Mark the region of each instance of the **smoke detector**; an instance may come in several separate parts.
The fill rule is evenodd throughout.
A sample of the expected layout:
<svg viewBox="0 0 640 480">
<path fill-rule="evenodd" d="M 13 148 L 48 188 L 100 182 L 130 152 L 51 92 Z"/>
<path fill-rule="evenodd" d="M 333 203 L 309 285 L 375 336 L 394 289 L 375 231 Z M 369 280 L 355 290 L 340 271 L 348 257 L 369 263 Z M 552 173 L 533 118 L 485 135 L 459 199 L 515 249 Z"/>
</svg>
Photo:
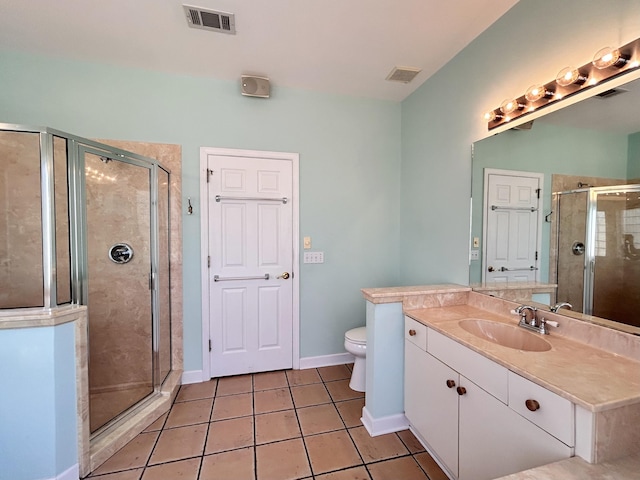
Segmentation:
<svg viewBox="0 0 640 480">
<path fill-rule="evenodd" d="M 386 80 L 400 82 L 405 84 L 411 82 L 421 71 L 421 69 L 413 67 L 394 67 L 390 74 L 386 78 Z"/>
<path fill-rule="evenodd" d="M 183 5 L 189 27 L 213 31 L 230 34 L 235 34 L 235 14 L 187 5 Z"/>
</svg>

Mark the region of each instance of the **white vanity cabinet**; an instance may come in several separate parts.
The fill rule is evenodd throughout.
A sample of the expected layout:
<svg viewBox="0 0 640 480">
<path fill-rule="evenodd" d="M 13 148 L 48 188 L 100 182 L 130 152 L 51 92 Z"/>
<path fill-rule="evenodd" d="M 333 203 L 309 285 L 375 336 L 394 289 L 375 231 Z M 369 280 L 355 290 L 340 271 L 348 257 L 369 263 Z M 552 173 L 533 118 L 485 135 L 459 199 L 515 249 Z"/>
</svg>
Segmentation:
<svg viewBox="0 0 640 480">
<path fill-rule="evenodd" d="M 504 367 L 408 317 L 405 317 L 405 414 L 416 433 L 454 478 L 461 480 L 477 480 L 490 479 L 570 457 L 573 453 L 573 437 L 567 434 L 566 425 L 572 426 L 573 409 L 554 403 L 556 395 L 542 388 L 545 398 L 538 396 L 540 387 L 514 374 Z M 559 408 L 552 420 L 545 418 L 537 423 L 536 411 L 532 412 L 520 405 L 534 395 L 543 408 L 538 408 L 538 414 Z M 553 430 L 557 418 L 561 418 L 561 433 L 566 444 L 544 429 L 547 425 Z M 425 341 L 416 341 L 421 328 Z M 528 419 L 522 408 L 530 414 Z"/>
</svg>

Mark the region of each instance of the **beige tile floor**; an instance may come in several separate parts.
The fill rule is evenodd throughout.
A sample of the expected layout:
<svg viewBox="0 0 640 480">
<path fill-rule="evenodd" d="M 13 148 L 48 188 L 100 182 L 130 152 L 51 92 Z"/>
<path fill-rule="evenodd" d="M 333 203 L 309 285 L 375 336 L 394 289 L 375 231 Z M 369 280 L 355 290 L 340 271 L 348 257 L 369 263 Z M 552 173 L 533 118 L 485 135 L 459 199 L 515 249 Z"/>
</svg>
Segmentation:
<svg viewBox="0 0 640 480">
<path fill-rule="evenodd" d="M 370 437 L 360 421 L 365 396 L 348 388 L 351 364 L 313 369 L 279 371 L 213 379 L 209 382 L 182 386 L 171 409 L 92 473 L 89 478 L 105 480 L 278 480 L 311 479 L 328 480 L 447 480 L 446 476 L 409 431 Z"/>
</svg>

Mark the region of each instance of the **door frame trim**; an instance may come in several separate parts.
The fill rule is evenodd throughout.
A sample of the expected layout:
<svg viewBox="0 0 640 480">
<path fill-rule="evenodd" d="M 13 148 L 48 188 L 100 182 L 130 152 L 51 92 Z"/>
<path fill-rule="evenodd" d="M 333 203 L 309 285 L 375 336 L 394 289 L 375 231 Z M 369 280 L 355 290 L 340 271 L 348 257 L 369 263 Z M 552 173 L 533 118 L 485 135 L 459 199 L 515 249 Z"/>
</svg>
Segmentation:
<svg viewBox="0 0 640 480">
<path fill-rule="evenodd" d="M 538 212 L 537 229 L 536 248 L 540 256 L 542 244 L 542 231 L 543 221 L 542 209 L 544 202 L 544 173 L 536 172 L 530 172 L 504 169 L 484 168 L 483 177 L 483 199 L 482 222 L 482 246 L 481 269 L 481 281 L 484 285 L 486 281 L 487 236 L 488 234 L 487 224 L 488 208 L 488 179 L 489 175 L 517 176 L 518 177 L 538 178 L 541 191 L 540 197 L 538 199 Z M 540 282 L 540 267 L 541 261 L 539 258 L 538 263 L 538 269 L 535 273 L 535 281 Z"/>
<path fill-rule="evenodd" d="M 216 155 L 248 158 L 289 160 L 292 164 L 292 236 L 293 254 L 292 263 L 293 267 L 292 288 L 292 364 L 294 369 L 299 369 L 300 365 L 300 296 L 299 287 L 300 283 L 299 254 L 299 153 L 235 149 L 211 147 L 200 147 L 200 190 L 201 264 L 201 291 L 202 355 L 202 381 L 208 381 L 210 377 L 210 360 L 209 349 L 210 327 L 209 269 L 207 264 L 208 252 L 209 211 L 207 181 L 208 155 Z"/>
</svg>

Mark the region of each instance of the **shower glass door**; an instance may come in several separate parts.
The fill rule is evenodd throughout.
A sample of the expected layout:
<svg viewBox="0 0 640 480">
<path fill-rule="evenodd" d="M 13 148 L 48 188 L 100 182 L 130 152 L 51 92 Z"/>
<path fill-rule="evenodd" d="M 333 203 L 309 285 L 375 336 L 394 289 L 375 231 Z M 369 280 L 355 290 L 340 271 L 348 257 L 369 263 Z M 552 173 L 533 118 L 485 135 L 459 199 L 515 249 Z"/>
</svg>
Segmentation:
<svg viewBox="0 0 640 480">
<path fill-rule="evenodd" d="M 151 190 L 152 174 L 151 166 L 115 155 L 81 147 L 79 164 L 84 170 L 84 195 L 86 202 L 85 228 L 87 277 L 83 283 L 83 296 L 88 307 L 90 427 L 91 434 L 154 392 L 154 375 L 153 320 L 151 280 L 152 240 Z"/>
<path fill-rule="evenodd" d="M 593 243 L 590 247 L 591 261 L 591 298 L 587 300 L 592 306 L 591 310 L 584 312 L 594 315 L 640 327 L 640 318 L 638 314 L 640 307 L 640 185 L 591 188 L 591 205 L 589 219 L 589 227 Z"/>
</svg>

